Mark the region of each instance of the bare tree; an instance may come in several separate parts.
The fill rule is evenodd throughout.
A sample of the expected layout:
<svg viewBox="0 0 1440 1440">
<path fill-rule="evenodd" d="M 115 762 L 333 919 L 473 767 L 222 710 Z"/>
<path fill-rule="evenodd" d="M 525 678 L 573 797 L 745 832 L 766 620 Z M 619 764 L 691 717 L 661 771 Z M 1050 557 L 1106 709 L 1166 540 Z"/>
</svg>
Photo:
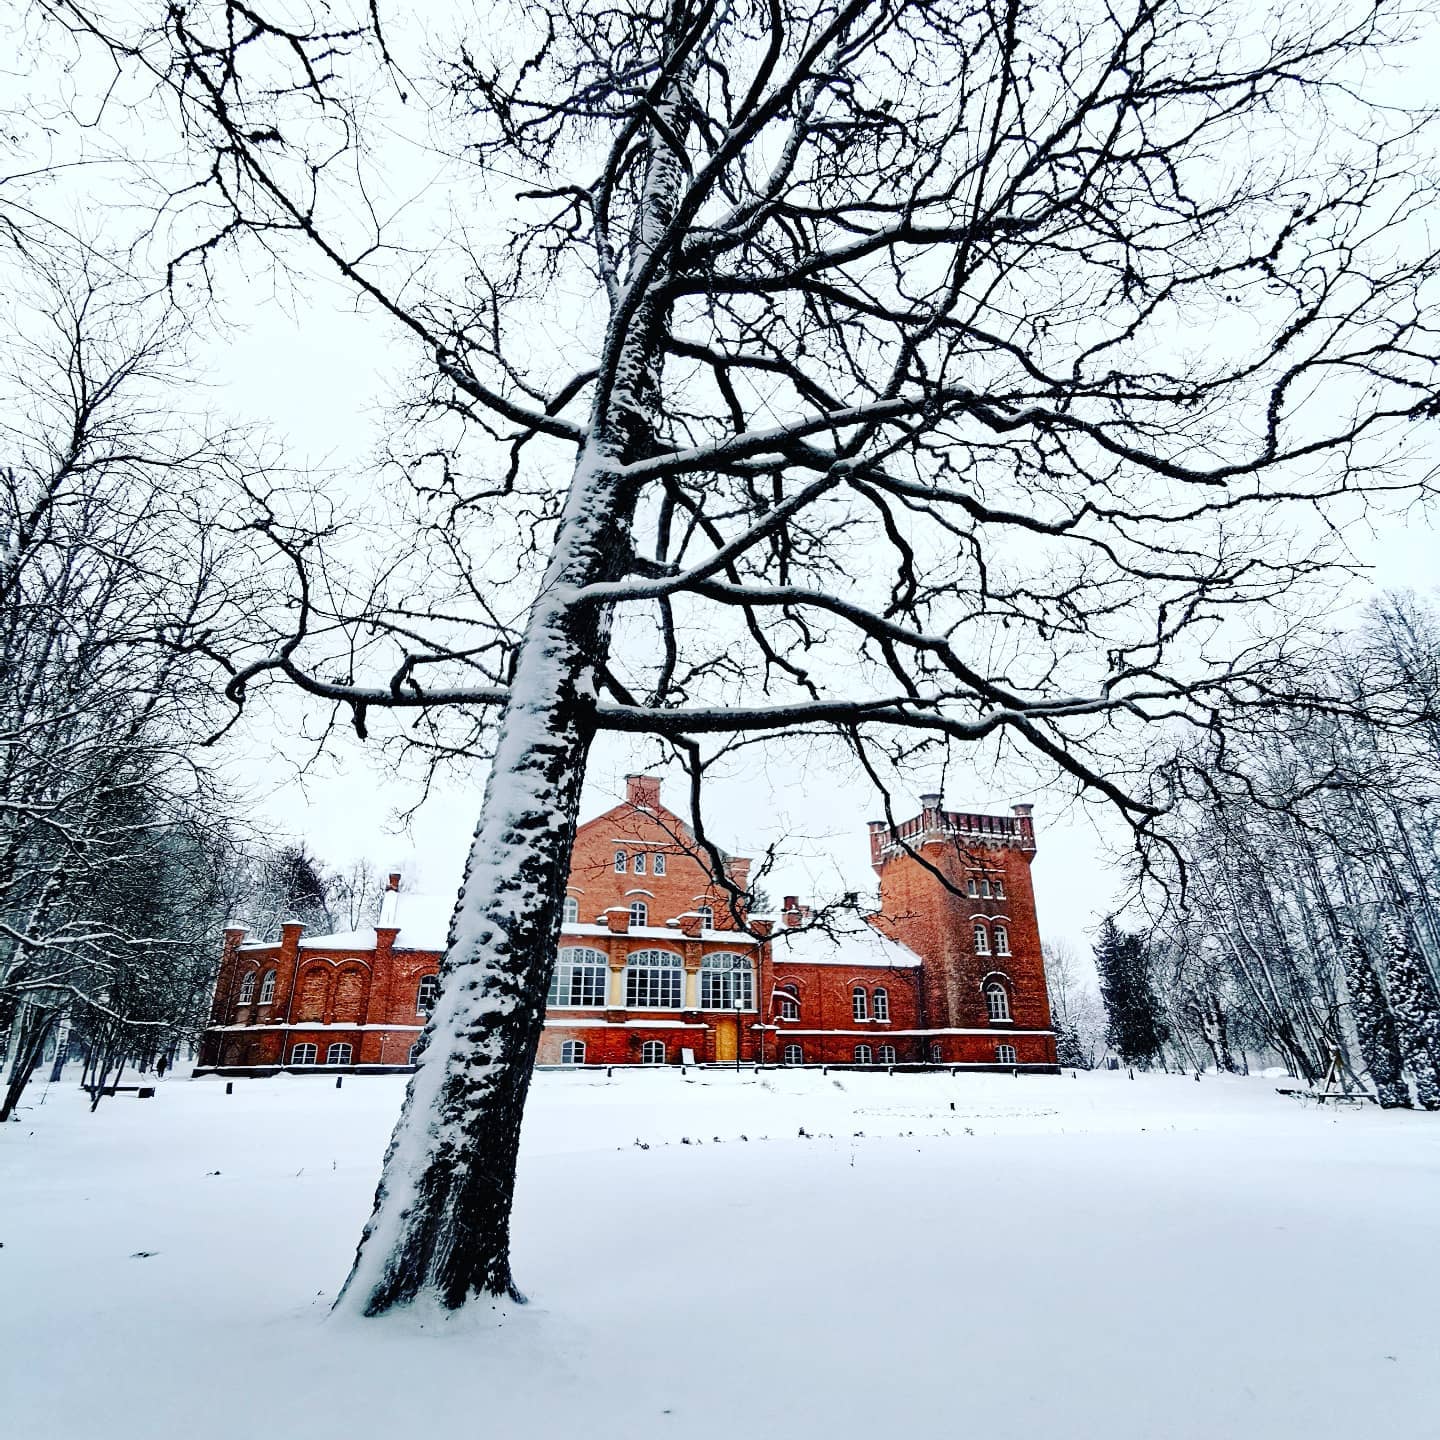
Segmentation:
<svg viewBox="0 0 1440 1440">
<path fill-rule="evenodd" d="M 1106 1021 L 1094 968 L 1069 941 L 1044 941 L 1042 948 L 1052 1019 L 1056 1031 L 1057 1057 L 1060 1064 L 1089 1069 L 1097 1064 L 1104 1045 Z"/>
<path fill-rule="evenodd" d="M 1110 801 L 1142 833 L 1155 817 L 1134 735 L 1156 719 L 1213 724 L 1224 708 L 1290 693 L 1283 646 L 1229 619 L 1245 607 L 1278 607 L 1334 557 L 1304 539 L 1310 515 L 1419 483 L 1406 436 L 1435 406 L 1434 259 L 1417 218 L 1433 200 L 1424 125 L 1368 101 L 1372 62 L 1403 36 L 1383 5 L 1141 0 L 1125 5 L 1005 0 L 632 0 L 613 6 L 552 0 L 489 17 L 494 38 L 382 26 L 381 8 L 211 0 L 154 9 L 154 28 L 131 31 L 98 0 L 40 0 L 63 27 L 154 82 L 154 113 L 178 116 L 194 169 L 178 194 L 174 223 L 193 228 L 175 263 L 213 270 L 232 246 L 288 264 L 316 256 L 414 344 L 422 373 L 388 451 L 424 525 L 369 576 L 285 526 L 267 527 L 293 564 L 296 624 L 235 664 L 234 699 L 283 680 L 347 711 L 363 736 L 384 710 L 415 710 L 436 753 L 489 756 L 490 776 L 434 1011 L 344 1302 L 370 1315 L 423 1296 L 454 1307 L 473 1294 L 514 1294 L 508 1239 L 516 1143 L 542 1018 L 581 786 L 597 733 L 653 737 L 688 765 L 698 834 L 700 779 L 719 754 L 775 736 L 834 736 L 875 777 L 942 764 L 949 748 L 993 744 Z M 414 133 L 413 113 L 452 150 L 438 208 L 402 205 L 380 134 Z"/>
</svg>

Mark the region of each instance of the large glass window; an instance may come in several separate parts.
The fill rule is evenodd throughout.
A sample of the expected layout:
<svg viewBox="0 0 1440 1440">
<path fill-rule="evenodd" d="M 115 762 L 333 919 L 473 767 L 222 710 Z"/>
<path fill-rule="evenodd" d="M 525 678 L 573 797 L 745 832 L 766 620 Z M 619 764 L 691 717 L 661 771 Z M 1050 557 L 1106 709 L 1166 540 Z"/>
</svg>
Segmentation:
<svg viewBox="0 0 1440 1440">
<path fill-rule="evenodd" d="M 664 1064 L 666 1059 L 666 1050 L 663 1042 L 651 1040 L 643 1043 L 642 1048 L 642 1063 L 648 1065 L 657 1065 Z"/>
<path fill-rule="evenodd" d="M 317 1044 L 306 1042 L 293 1045 L 291 1052 L 291 1065 L 314 1065 L 317 1061 Z"/>
<path fill-rule="evenodd" d="M 268 1004 L 273 1002 L 276 988 L 277 974 L 276 970 L 272 969 L 265 972 L 262 978 L 258 1000 L 259 1004 Z"/>
<path fill-rule="evenodd" d="M 704 957 L 701 972 L 700 1003 L 701 1009 L 753 1009 L 753 968 L 750 960 L 744 956 L 732 954 L 715 954 Z"/>
<path fill-rule="evenodd" d="M 338 1042 L 328 1045 L 325 1064 L 330 1065 L 348 1065 L 352 1063 L 353 1048 L 350 1043 Z"/>
<path fill-rule="evenodd" d="M 889 1021 L 888 991 L 883 987 L 877 987 L 873 993 L 873 1016 L 876 1021 L 885 1022 Z"/>
<path fill-rule="evenodd" d="M 648 923 L 648 906 L 643 900 L 632 901 L 629 907 L 629 924 L 634 927 L 645 927 Z"/>
<path fill-rule="evenodd" d="M 253 999 L 255 991 L 256 974 L 253 970 L 246 974 L 241 983 L 237 1000 L 237 1004 L 249 1004 Z"/>
<path fill-rule="evenodd" d="M 991 982 L 986 988 L 985 993 L 988 1017 L 992 1021 L 1004 1021 L 1011 1019 L 1011 1014 L 1008 994 L 1003 985 L 998 982 Z"/>
<path fill-rule="evenodd" d="M 428 1016 L 433 1011 L 439 991 L 439 979 L 438 974 L 432 974 L 421 977 L 417 988 L 416 1011 L 417 1015 Z"/>
<path fill-rule="evenodd" d="M 559 951 L 547 998 L 547 1005 L 563 1007 L 603 1007 L 606 1002 L 608 967 L 605 954 L 589 948 L 567 947 Z"/>
<path fill-rule="evenodd" d="M 681 1009 L 683 996 L 683 971 L 681 957 L 676 953 L 658 950 L 643 950 L 632 953 L 628 958 L 625 974 L 626 1008 Z"/>
<path fill-rule="evenodd" d="M 856 986 L 852 991 L 852 1016 L 855 1021 L 865 1021 L 868 1017 L 868 1009 L 867 994 L 863 987 Z"/>
<path fill-rule="evenodd" d="M 586 1049 L 584 1042 L 574 1041 L 564 1041 L 561 1046 L 561 1064 L 584 1064 Z"/>
</svg>

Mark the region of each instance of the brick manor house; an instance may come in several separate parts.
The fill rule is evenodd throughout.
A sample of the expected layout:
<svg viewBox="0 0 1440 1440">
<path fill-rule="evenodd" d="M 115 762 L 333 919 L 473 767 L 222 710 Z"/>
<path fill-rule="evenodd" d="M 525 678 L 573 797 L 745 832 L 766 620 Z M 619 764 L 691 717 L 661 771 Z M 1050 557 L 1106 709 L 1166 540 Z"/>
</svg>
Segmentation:
<svg viewBox="0 0 1440 1440">
<path fill-rule="evenodd" d="M 582 825 L 577 834 L 539 1063 L 549 1065 L 724 1063 L 956 1066 L 1053 1069 L 1056 1059 L 1030 873 L 1036 843 L 1029 805 L 1004 816 L 947 812 L 939 795 L 922 796 L 922 812 L 898 827 L 872 820 L 868 841 L 881 892 L 878 911 L 833 933 L 810 924 L 810 911 L 790 896 L 777 917 L 748 916 L 742 929 L 690 828 L 661 803 L 658 778 L 633 774 L 625 801 Z M 196 1073 L 255 1074 L 311 1067 L 367 1071 L 405 1068 L 433 1001 L 454 900 L 404 894 L 392 875 L 378 924 L 352 933 L 310 936 L 299 923 L 284 924 L 278 941 L 251 942 L 242 927 L 227 928 L 212 1010 Z M 727 878 L 744 890 L 751 861 L 726 856 Z"/>
</svg>

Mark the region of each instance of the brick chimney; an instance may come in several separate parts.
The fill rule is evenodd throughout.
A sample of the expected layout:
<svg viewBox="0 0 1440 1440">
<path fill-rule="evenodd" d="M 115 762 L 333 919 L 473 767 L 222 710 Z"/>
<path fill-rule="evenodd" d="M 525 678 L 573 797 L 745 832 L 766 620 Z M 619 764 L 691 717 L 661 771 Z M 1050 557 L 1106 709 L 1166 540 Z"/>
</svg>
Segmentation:
<svg viewBox="0 0 1440 1440">
<path fill-rule="evenodd" d="M 626 778 L 626 800 L 632 806 L 652 811 L 660 808 L 660 791 L 661 781 L 659 777 L 641 774 L 628 774 Z"/>
<path fill-rule="evenodd" d="M 748 887 L 750 873 L 752 862 L 750 858 L 742 857 L 731 857 L 725 861 L 726 876 L 742 891 Z"/>
<path fill-rule="evenodd" d="M 786 895 L 783 901 L 783 923 L 788 928 L 794 928 L 800 925 L 802 917 L 802 910 L 798 903 L 798 898 L 793 895 Z"/>
</svg>

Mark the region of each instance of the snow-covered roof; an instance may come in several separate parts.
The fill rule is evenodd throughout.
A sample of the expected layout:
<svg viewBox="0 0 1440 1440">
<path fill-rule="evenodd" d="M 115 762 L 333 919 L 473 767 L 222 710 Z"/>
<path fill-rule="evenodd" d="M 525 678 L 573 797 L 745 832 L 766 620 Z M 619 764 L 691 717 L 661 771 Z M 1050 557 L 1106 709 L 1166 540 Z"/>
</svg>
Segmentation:
<svg viewBox="0 0 1440 1440">
<path fill-rule="evenodd" d="M 399 930 L 395 943 L 397 949 L 442 952 L 446 946 L 450 921 L 455 905 L 455 896 L 410 894 L 387 892 L 382 909 L 381 924 L 387 928 L 398 926 Z M 376 947 L 375 927 L 363 927 L 354 931 L 325 935 L 303 935 L 299 943 L 302 948 L 345 950 L 367 950 Z"/>
<path fill-rule="evenodd" d="M 863 922 L 858 928 L 831 933 L 819 928 L 777 929 L 772 938 L 772 955 L 775 964 L 828 965 L 856 968 L 861 967 L 910 968 L 921 966 L 921 958 L 907 946 L 889 938 Z"/>
</svg>

